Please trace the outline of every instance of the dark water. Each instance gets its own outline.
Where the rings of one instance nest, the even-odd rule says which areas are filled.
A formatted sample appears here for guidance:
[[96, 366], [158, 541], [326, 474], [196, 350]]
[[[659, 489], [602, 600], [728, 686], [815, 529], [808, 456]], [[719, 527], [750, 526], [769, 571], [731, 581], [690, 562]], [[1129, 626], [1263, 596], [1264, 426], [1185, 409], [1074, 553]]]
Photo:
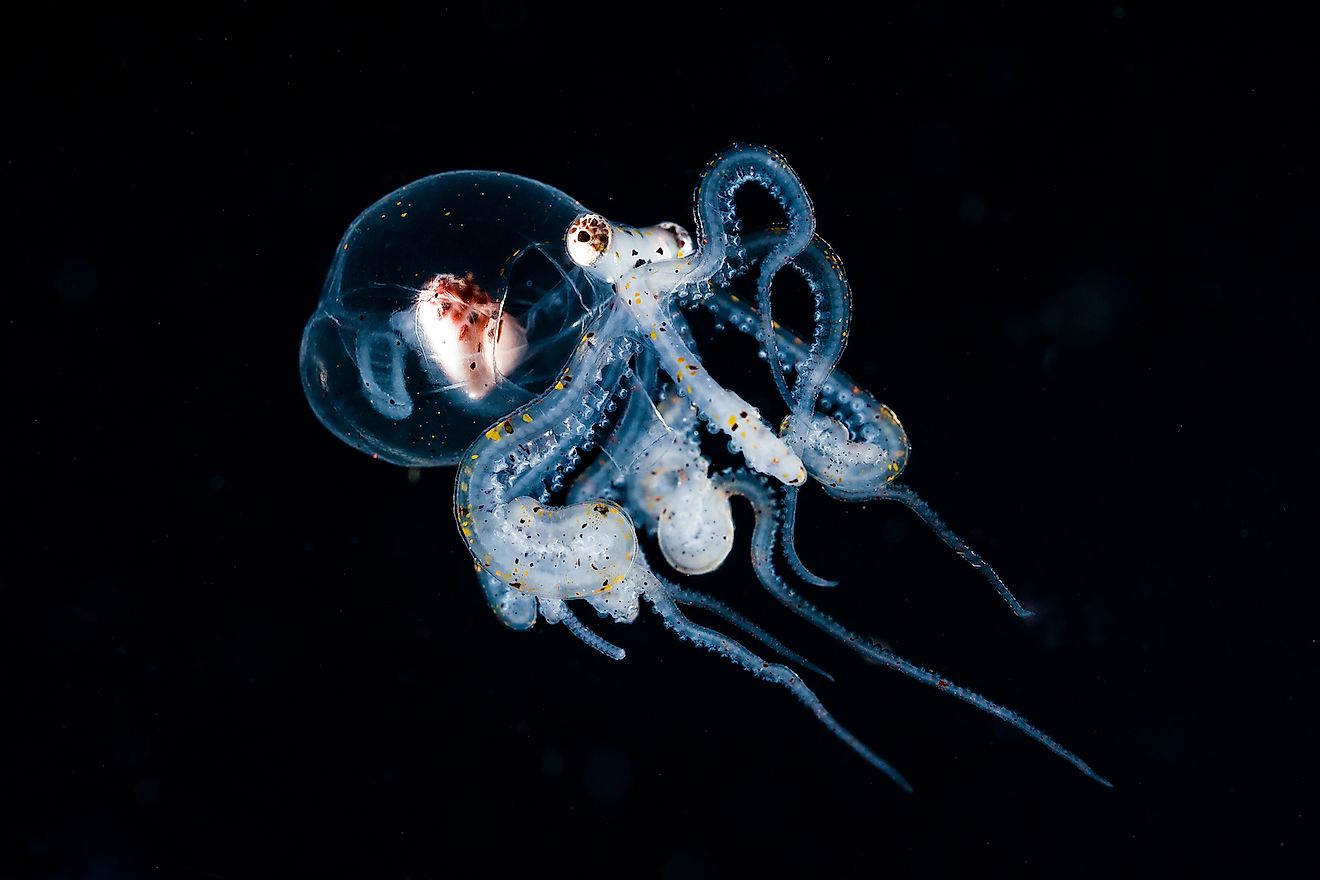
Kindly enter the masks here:
[[[74, 17], [6, 35], [8, 236], [7, 433], [5, 580], [1, 875], [8, 877], [434, 877], [523, 871], [693, 878], [736, 874], [1020, 873], [1089, 878], [1175, 867], [1211, 874], [1295, 875], [1316, 858], [1316, 602], [1310, 552], [1317, 471], [1309, 428], [1319, 375], [1313, 55], [1300, 27], [1247, 9], [1182, 16], [1092, 2], [1064, 12], [907, 5], [869, 27], [840, 14], [776, 21], [763, 11], [496, 8], [290, 19], [235, 5], [198, 21]], [[747, 514], [731, 562], [703, 582], [838, 676], [818, 689], [838, 717], [905, 773], [917, 790], [906, 796], [824, 732], [790, 697], [671, 637], [648, 612], [633, 626], [598, 625], [630, 655], [614, 665], [552, 627], [510, 634], [487, 611], [447, 511], [451, 474], [428, 470], [415, 481], [342, 445], [315, 421], [298, 386], [297, 344], [340, 232], [359, 211], [392, 188], [438, 170], [490, 167], [544, 180], [623, 222], [688, 219], [691, 190], [710, 153], [736, 139], [783, 150], [816, 200], [820, 230], [846, 262], [857, 298], [854, 341], [843, 364], [900, 413], [916, 449], [907, 477], [1000, 571], [1039, 618], [1017, 622], [982, 581], [901, 510], [804, 496], [800, 546], [809, 563], [844, 582], [820, 604], [890, 647], [1023, 712], [1116, 783], [1106, 791], [1022, 736], [965, 705], [856, 659], [783, 611], [754, 584], [746, 557]], [[721, 355], [730, 383], [752, 382], [756, 367], [732, 347]]]

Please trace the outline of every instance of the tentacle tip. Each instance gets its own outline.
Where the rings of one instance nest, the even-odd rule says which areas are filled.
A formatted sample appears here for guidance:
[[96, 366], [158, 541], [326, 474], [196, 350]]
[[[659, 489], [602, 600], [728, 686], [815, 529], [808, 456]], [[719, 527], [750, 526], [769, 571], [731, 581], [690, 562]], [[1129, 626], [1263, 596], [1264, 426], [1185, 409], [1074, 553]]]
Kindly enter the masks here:
[[1037, 616], [1036, 612], [1020, 607], [1014, 609], [1015, 613], [1019, 618], [1024, 620], [1033, 618]]
[[1068, 755], [1069, 761], [1088, 778], [1110, 790], [1116, 788], [1113, 783], [1093, 770], [1089, 765], [1074, 756]]

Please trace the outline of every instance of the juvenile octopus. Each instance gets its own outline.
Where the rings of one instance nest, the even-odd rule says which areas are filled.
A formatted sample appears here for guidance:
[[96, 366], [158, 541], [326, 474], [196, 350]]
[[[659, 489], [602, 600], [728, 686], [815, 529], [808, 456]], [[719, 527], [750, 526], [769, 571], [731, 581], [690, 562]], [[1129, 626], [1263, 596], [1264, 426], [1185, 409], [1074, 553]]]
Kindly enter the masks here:
[[[836, 721], [793, 666], [825, 674], [725, 603], [677, 582], [649, 560], [638, 533], [648, 536], [671, 573], [693, 577], [719, 570], [733, 546], [732, 498], [743, 497], [756, 513], [751, 543], [753, 568], [762, 585], [787, 608], [864, 657], [975, 705], [1029, 735], [1097, 782], [1110, 783], [1023, 717], [862, 637], [812, 605], [775, 567], [780, 556], [800, 581], [819, 588], [836, 585], [806, 569], [794, 547], [797, 494], [810, 480], [845, 502], [890, 499], [907, 506], [988, 580], [1017, 616], [1030, 616], [991, 567], [953, 533], [918, 495], [898, 481], [909, 459], [909, 440], [896, 415], [837, 366], [850, 335], [851, 293], [841, 260], [815, 232], [815, 212], [799, 179], [778, 152], [737, 144], [710, 159], [695, 194], [694, 234], [671, 222], [640, 228], [614, 222], [545, 185], [506, 173], [452, 172], [423, 179], [386, 197], [355, 220], [340, 244], [321, 302], [303, 334], [303, 384], [315, 412], [337, 436], [378, 458], [408, 466], [458, 465], [452, 509], [486, 599], [498, 618], [512, 630], [529, 630], [540, 617], [616, 661], [626, 653], [583, 623], [573, 609], [580, 602], [616, 622], [633, 622], [644, 599], [677, 635], [789, 690], [837, 737], [905, 790], [911, 788], [900, 773]], [[699, 308], [757, 341], [786, 411], [776, 427], [752, 403], [718, 381], [703, 363], [687, 316]], [[771, 283], [785, 269], [799, 274], [813, 296], [814, 331], [807, 340], [773, 318]], [[734, 196], [746, 184], [758, 184], [776, 201], [785, 220], [762, 229], [744, 230]], [[769, 662], [728, 635], [688, 619], [685, 606], [718, 617], [788, 662]], [[703, 435], [721, 435], [739, 464], [717, 470], [703, 448]]]

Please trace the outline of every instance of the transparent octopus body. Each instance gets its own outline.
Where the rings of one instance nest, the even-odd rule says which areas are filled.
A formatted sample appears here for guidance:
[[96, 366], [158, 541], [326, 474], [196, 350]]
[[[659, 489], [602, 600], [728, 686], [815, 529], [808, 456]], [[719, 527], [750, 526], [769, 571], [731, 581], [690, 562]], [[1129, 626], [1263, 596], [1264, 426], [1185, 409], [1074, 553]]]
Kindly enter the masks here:
[[[894, 413], [837, 367], [850, 335], [851, 293], [840, 259], [816, 233], [814, 209], [801, 183], [781, 155], [764, 148], [737, 144], [711, 158], [696, 189], [693, 232], [669, 221], [641, 229], [612, 221], [549, 186], [513, 174], [465, 171], [425, 177], [381, 199], [353, 222], [340, 243], [319, 304], [305, 328], [301, 354], [303, 386], [317, 417], [343, 441], [380, 459], [409, 467], [456, 466], [453, 513], [487, 603], [507, 628], [527, 631], [540, 617], [616, 661], [625, 653], [579, 619], [575, 605], [625, 624], [637, 619], [643, 599], [675, 634], [791, 691], [839, 739], [906, 790], [900, 773], [836, 721], [794, 666], [825, 674], [737, 611], [687, 582], [720, 569], [733, 545], [732, 498], [743, 497], [756, 512], [751, 547], [754, 571], [765, 589], [796, 614], [862, 656], [979, 707], [1032, 737], [1096, 781], [1109, 785], [1084, 762], [1019, 715], [865, 639], [814, 606], [778, 567], [780, 559], [810, 589], [835, 586], [807, 569], [793, 547], [797, 494], [809, 481], [843, 501], [894, 500], [908, 507], [991, 582], [1016, 615], [1029, 616], [990, 567], [954, 534], [913, 491], [898, 482], [910, 455], [907, 435]], [[704, 307], [717, 324], [756, 338], [785, 408], [778, 425], [706, 370], [687, 317]], [[801, 276], [815, 301], [812, 333], [800, 336], [773, 319], [771, 296], [774, 278], [789, 271]], [[760, 186], [778, 203], [786, 222], [755, 230], [742, 228], [734, 194], [748, 184]], [[689, 619], [685, 607], [713, 616], [786, 662], [768, 661], [729, 635]], [[741, 464], [716, 471], [703, 447], [720, 437]], [[653, 538], [664, 565], [648, 557], [638, 532]]]

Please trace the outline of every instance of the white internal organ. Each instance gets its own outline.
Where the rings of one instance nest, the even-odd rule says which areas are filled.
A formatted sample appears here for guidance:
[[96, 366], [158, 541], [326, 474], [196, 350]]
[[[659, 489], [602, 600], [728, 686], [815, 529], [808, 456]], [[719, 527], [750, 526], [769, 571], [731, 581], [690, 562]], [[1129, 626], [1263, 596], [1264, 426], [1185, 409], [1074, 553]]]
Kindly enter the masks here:
[[493, 535], [489, 545], [500, 548], [499, 559], [486, 558], [485, 570], [515, 590], [554, 599], [605, 597], [592, 604], [611, 613], [636, 607], [635, 599], [630, 603], [627, 597], [611, 602], [607, 596], [622, 587], [637, 555], [635, 528], [625, 511], [613, 503], [600, 501], [553, 507], [526, 496], [512, 500], [498, 515], [498, 532]]
[[420, 293], [414, 312], [418, 338], [426, 355], [440, 370], [448, 381], [461, 388], [472, 400], [481, 399], [498, 385], [524, 358], [527, 346], [526, 332], [513, 315], [501, 314], [499, 306], [477, 287], [476, 294], [464, 293], [464, 281], [453, 276], [438, 276]]

